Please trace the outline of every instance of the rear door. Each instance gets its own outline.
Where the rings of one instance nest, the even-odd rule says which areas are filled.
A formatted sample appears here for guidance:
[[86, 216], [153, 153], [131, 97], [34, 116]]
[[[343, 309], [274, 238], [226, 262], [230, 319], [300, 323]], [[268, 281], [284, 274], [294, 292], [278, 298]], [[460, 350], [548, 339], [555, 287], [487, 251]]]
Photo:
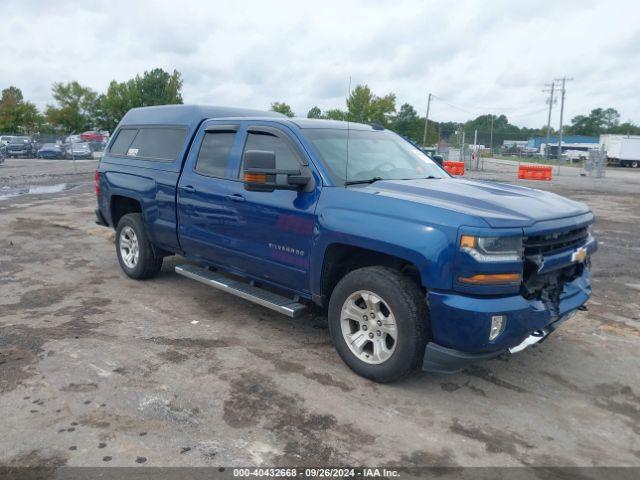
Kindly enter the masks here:
[[229, 185], [237, 182], [236, 172], [237, 158], [241, 149], [238, 132], [240, 125], [232, 122], [218, 121], [208, 121], [198, 133], [195, 138], [182, 174], [178, 183], [178, 234], [181, 248], [188, 256], [224, 266], [232, 267], [234, 263], [228, 253], [232, 246], [227, 234], [230, 227], [237, 225], [240, 220], [235, 210], [229, 207], [228, 196], [233, 192]]

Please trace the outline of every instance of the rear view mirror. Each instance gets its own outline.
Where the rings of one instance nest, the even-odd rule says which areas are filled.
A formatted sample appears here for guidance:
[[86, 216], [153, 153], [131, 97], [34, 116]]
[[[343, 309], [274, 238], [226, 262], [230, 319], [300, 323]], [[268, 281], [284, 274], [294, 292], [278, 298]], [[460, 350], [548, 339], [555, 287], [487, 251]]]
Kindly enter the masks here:
[[295, 190], [301, 189], [309, 184], [311, 179], [311, 175], [309, 169], [304, 166], [297, 170], [280, 170], [276, 169], [276, 157], [275, 153], [271, 151], [253, 150], [245, 151], [243, 158], [244, 172], [243, 170], [244, 189], [250, 191], [271, 192], [276, 189]]

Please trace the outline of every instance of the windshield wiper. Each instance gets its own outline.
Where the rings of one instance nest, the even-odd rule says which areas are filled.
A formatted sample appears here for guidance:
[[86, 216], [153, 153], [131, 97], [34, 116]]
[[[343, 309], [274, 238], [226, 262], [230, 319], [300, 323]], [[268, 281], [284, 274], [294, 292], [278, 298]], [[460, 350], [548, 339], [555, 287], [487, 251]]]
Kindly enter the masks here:
[[351, 185], [364, 184], [371, 184], [377, 181], [385, 180], [381, 177], [372, 177], [372, 178], [360, 180], [355, 180], [345, 181], [345, 186]]
[[431, 175], [424, 177], [412, 178], [394, 179], [395, 180], [402, 180], [407, 181], [412, 180], [431, 179], [440, 179], [443, 177], [438, 177]]

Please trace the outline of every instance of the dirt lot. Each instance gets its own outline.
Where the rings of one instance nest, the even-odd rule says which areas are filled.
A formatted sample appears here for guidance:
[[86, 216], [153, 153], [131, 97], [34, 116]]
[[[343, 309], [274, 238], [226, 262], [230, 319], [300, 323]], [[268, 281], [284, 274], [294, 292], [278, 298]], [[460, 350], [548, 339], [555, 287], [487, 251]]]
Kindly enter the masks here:
[[[564, 172], [551, 183], [528, 183], [589, 203], [598, 217], [597, 232], [601, 245], [593, 267], [594, 294], [589, 311], [580, 313], [544, 343], [512, 357], [493, 360], [456, 375], [443, 376], [421, 373], [393, 385], [377, 385], [356, 376], [341, 362], [330, 342], [325, 319], [319, 314], [292, 320], [174, 274], [173, 268], [180, 259], [168, 259], [159, 278], [141, 283], [126, 278], [117, 264], [111, 231], [94, 225], [93, 162], [78, 163], [81, 174], [74, 174], [69, 162], [9, 160], [0, 169], [0, 184], [6, 195], [0, 207], [0, 463], [100, 466], [263, 465], [540, 465], [640, 465], [640, 259], [640, 171], [612, 170], [603, 181], [578, 176], [578, 171]], [[479, 177], [513, 180], [513, 167], [496, 161]], [[60, 192], [11, 196], [19, 186], [63, 184]]]

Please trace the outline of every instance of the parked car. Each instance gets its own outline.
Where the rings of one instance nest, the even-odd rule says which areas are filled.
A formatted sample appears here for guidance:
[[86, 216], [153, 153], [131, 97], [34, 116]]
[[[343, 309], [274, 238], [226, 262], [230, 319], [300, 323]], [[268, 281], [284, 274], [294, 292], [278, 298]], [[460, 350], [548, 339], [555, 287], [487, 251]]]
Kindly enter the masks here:
[[72, 143], [66, 152], [66, 157], [69, 159], [92, 159], [93, 157], [92, 151], [88, 143], [84, 142], [79, 142], [75, 143]]
[[498, 183], [453, 178], [418, 149], [391, 131], [360, 124], [312, 119], [292, 119], [270, 112], [214, 107], [162, 106], [132, 109], [123, 117], [96, 171], [97, 222], [116, 229], [116, 257], [125, 274], [134, 279], [151, 278], [160, 271], [165, 255], [180, 254], [191, 261], [174, 267], [177, 273], [292, 317], [301, 316], [312, 303], [327, 309], [330, 335], [341, 358], [358, 374], [381, 383], [396, 380], [418, 368], [434, 372], [451, 373], [478, 361], [520, 351], [546, 338], [586, 303], [590, 296], [590, 258], [598, 246], [590, 231], [595, 216], [586, 205], [548, 192]]
[[94, 131], [88, 131], [81, 134], [80, 133], [80, 137], [82, 141], [91, 142], [96, 142], [100, 143], [104, 141], [105, 137], [102, 133]]
[[6, 153], [7, 157], [22, 157], [27, 158], [36, 156], [37, 148], [35, 143], [31, 137], [25, 136], [12, 136], [6, 146]]
[[51, 159], [64, 159], [66, 156], [66, 152], [62, 145], [54, 143], [46, 143], [38, 150], [37, 154], [38, 158]]
[[9, 136], [5, 135], [4, 136], [0, 136], [0, 147], [3, 147], [7, 145], [13, 136]]

